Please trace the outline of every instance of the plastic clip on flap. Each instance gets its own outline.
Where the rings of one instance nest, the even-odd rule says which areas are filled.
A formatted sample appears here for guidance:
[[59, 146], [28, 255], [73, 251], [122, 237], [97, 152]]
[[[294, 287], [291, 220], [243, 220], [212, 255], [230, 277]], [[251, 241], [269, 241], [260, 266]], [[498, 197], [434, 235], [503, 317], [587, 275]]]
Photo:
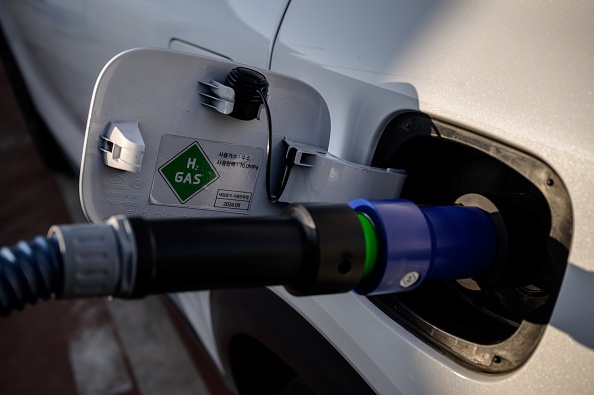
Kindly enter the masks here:
[[138, 126], [138, 122], [122, 122], [118, 123], [110, 123], [106, 135], [101, 137], [103, 146], [98, 148], [104, 153], [104, 164], [110, 167], [134, 173], [139, 173], [141, 167], [145, 146], [143, 139]]
[[405, 170], [376, 168], [353, 163], [339, 158], [320, 148], [285, 140], [287, 147], [286, 163], [285, 186], [279, 201], [291, 203], [296, 202], [346, 202], [362, 196], [366, 199], [385, 198], [393, 198], [399, 196], [406, 174]]
[[212, 108], [221, 113], [225, 114], [229, 114], [234, 110], [235, 92], [232, 88], [213, 80], [209, 82], [199, 81], [199, 84], [209, 88], [210, 93], [199, 92], [200, 95], [205, 98], [205, 101], [201, 102], [202, 105]]

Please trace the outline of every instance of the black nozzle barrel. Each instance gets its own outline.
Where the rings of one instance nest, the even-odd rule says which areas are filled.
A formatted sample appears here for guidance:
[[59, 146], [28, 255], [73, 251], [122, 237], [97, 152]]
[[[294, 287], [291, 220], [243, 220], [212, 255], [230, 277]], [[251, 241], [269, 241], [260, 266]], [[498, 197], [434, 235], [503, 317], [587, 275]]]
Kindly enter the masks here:
[[129, 218], [137, 247], [137, 275], [131, 297], [141, 297], [147, 294], [231, 287], [251, 287], [277, 285], [285, 285], [293, 294], [301, 294], [345, 292], [353, 288], [360, 279], [365, 259], [365, 246], [360, 223], [355, 212], [346, 205], [320, 205], [307, 207], [299, 205], [291, 207], [282, 217], [241, 217], [146, 221], [140, 218]]

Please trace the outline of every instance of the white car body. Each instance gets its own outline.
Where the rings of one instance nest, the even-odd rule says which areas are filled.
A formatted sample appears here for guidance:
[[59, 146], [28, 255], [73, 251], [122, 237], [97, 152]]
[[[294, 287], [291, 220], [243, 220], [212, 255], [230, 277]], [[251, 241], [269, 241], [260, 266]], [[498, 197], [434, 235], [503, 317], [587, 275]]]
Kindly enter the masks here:
[[[137, 2], [70, 0], [1, 0], [0, 22], [36, 107], [73, 164], [80, 165], [86, 118], [95, 82], [104, 65], [119, 52], [136, 47], [160, 47], [212, 56], [285, 74], [308, 83], [320, 93], [328, 105], [332, 124], [329, 151], [340, 158], [365, 165], [371, 164], [382, 134], [391, 121], [406, 111], [416, 110], [478, 136], [526, 154], [553, 168], [571, 199], [564, 203], [570, 212], [568, 228], [570, 245], [564, 277], [552, 314], [528, 359], [512, 370], [496, 374], [474, 369], [439, 351], [392, 319], [366, 297], [354, 294], [294, 298], [281, 288], [272, 289], [327, 340], [375, 392], [380, 394], [411, 393], [591, 393], [594, 389], [594, 209], [594, 103], [594, 4], [588, 1], [559, 4], [532, 1], [515, 3], [408, 1], [288, 1], [256, 0]], [[228, 375], [212, 323], [210, 292], [178, 294], [174, 298], [220, 370]]]

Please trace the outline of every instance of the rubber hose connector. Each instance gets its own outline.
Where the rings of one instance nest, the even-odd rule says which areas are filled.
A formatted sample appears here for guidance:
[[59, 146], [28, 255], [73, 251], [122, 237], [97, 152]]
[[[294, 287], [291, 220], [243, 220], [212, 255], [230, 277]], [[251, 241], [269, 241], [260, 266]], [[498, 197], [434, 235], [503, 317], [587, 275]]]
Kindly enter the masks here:
[[39, 298], [47, 300], [62, 288], [62, 271], [58, 241], [54, 238], [46, 238], [40, 236], [31, 241], [20, 241], [16, 246], [0, 248], [0, 316], [8, 316], [13, 309], [22, 310], [26, 304], [35, 304]]

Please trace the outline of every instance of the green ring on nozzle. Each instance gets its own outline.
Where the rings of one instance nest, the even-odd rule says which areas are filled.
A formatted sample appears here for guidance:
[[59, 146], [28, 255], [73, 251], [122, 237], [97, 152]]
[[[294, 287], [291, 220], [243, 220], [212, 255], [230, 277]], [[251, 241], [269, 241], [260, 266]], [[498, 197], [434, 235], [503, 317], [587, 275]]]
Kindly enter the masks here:
[[365, 214], [361, 213], [357, 213], [360, 222], [363, 230], [366, 248], [365, 259], [364, 267], [361, 279], [366, 279], [372, 272], [375, 266], [377, 258], [377, 254], [378, 244], [375, 228], [372, 222]]

